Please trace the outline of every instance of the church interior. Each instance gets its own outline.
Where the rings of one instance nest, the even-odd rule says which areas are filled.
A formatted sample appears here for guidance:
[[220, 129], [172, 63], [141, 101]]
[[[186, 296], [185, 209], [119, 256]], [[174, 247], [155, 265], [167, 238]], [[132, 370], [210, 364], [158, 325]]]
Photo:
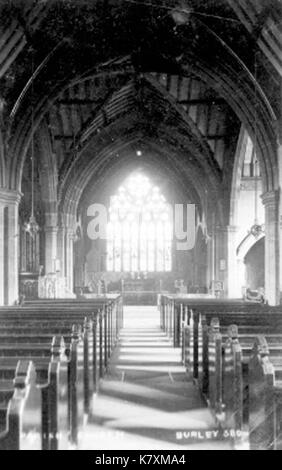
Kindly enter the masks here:
[[0, 0], [0, 449], [62, 450], [141, 449], [282, 450], [282, 0]]

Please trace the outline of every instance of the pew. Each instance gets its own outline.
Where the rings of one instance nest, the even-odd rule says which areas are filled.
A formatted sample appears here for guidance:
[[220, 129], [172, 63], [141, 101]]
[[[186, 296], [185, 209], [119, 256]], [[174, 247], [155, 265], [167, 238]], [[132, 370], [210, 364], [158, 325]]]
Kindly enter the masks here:
[[[234, 299], [218, 300], [220, 299], [202, 299], [198, 298], [192, 299], [182, 294], [180, 295], [161, 295], [159, 300], [160, 316], [160, 322], [162, 329], [166, 332], [168, 336], [172, 338], [174, 347], [180, 347], [183, 342], [183, 324], [190, 324], [191, 318], [193, 318], [194, 326], [195, 330], [201, 323], [201, 317], [204, 315], [209, 321], [212, 317], [217, 316], [221, 319], [225, 318], [230, 324], [235, 323], [238, 315], [240, 324], [244, 323], [248, 324], [250, 315], [259, 320], [262, 326], [267, 319], [271, 314], [274, 321], [282, 325], [282, 310], [281, 306], [274, 307], [270, 307], [266, 305], [255, 303]], [[195, 337], [195, 343], [197, 342]]]
[[[67, 377], [67, 390], [67, 431], [62, 433], [58, 432], [63, 426], [60, 421], [52, 420], [52, 433], [50, 427], [51, 415], [54, 411], [45, 397], [49, 395], [41, 388], [43, 400], [42, 412], [44, 429], [42, 443], [45, 449], [59, 449], [69, 444], [77, 446], [79, 441], [79, 433], [85, 423], [92, 406], [91, 401], [94, 393], [98, 391], [100, 378], [102, 378], [106, 370], [109, 358], [118, 338], [118, 334], [123, 322], [121, 296], [113, 296], [110, 300], [98, 299], [94, 306], [92, 301], [64, 302], [47, 301], [21, 306], [0, 308], [0, 376], [8, 375], [12, 378], [15, 368], [15, 363], [18, 359], [27, 358], [34, 361], [38, 377], [47, 377], [47, 366], [49, 357], [48, 347], [54, 335], [63, 335], [65, 342], [65, 351], [67, 359], [66, 373]], [[50, 360], [50, 367], [55, 370], [55, 364]], [[57, 438], [62, 434], [64, 439]]]
[[18, 361], [12, 380], [2, 379], [0, 381], [0, 450], [41, 450], [41, 426], [42, 422], [41, 413], [41, 394], [36, 384], [36, 373], [32, 362], [28, 361]]
[[[74, 324], [83, 326], [82, 333], [84, 344], [84, 359], [86, 364], [85, 369], [89, 369], [89, 381], [90, 395], [95, 391], [97, 391], [99, 386], [99, 380], [103, 377], [107, 367], [108, 361], [118, 336], [118, 332], [113, 326], [112, 316], [110, 314], [107, 320], [105, 312], [99, 312], [99, 314], [94, 316], [94, 320], [88, 320], [81, 315], [74, 317], [63, 316], [59, 314], [51, 318], [45, 316], [42, 321], [39, 314], [31, 318], [27, 315], [23, 320], [21, 317], [2, 319], [0, 326], [0, 338], [14, 333], [19, 335], [19, 341], [24, 339], [24, 335], [30, 336], [33, 331], [35, 335], [42, 333], [46, 334], [47, 329], [50, 333], [57, 334], [62, 334], [66, 340], [70, 334], [70, 326]], [[90, 402], [85, 406], [88, 411], [91, 405]], [[108, 323], [111, 329], [109, 332]]]
[[[199, 365], [201, 362], [203, 338], [202, 338], [206, 325], [209, 325], [213, 317], [212, 315], [203, 315], [194, 317], [192, 314], [186, 322], [182, 322], [182, 355], [183, 361], [193, 372], [193, 376], [195, 380], [198, 380], [199, 372]], [[228, 313], [220, 312], [222, 313], [216, 315], [220, 322], [221, 328], [229, 326], [233, 324], [239, 325], [240, 329], [244, 328], [246, 333], [251, 332], [259, 334], [262, 330], [269, 334], [272, 332], [282, 332], [282, 314], [274, 313], [260, 314], [236, 312]]]
[[[80, 338], [75, 328], [73, 328], [71, 343], [65, 345], [63, 339], [59, 337], [55, 337], [50, 346], [50, 342], [45, 344], [33, 343], [11, 343], [0, 345], [0, 361], [3, 366], [7, 366], [7, 360], [12, 367], [12, 360], [15, 364], [19, 360], [25, 359], [32, 360], [36, 369], [39, 367], [37, 383], [41, 390], [42, 394], [42, 448], [45, 450], [55, 449], [66, 446], [67, 438], [71, 445], [77, 445], [78, 441], [78, 435], [79, 429], [84, 425], [84, 382], [83, 377], [84, 371], [82, 354], [80, 350], [82, 347]], [[61, 421], [59, 421], [59, 410], [60, 412]], [[6, 369], [2, 372], [7, 373]]]
[[282, 371], [282, 347], [281, 336], [278, 342], [269, 343], [262, 334], [252, 339], [252, 344], [234, 338], [229, 340], [229, 344], [224, 345], [225, 367], [223, 367], [223, 400], [225, 416], [225, 426], [242, 432], [234, 437], [234, 446], [240, 448], [242, 441], [247, 440], [251, 450], [264, 450], [281, 449], [281, 429], [282, 417], [281, 413]]
[[[61, 448], [66, 448], [66, 444], [69, 436], [68, 421], [68, 372], [64, 355], [64, 344], [62, 338], [57, 335], [48, 345], [48, 353], [45, 357], [35, 355], [31, 345], [28, 349], [25, 346], [24, 350], [19, 350], [17, 343], [9, 343], [6, 349], [3, 348], [0, 360], [0, 377], [12, 379], [19, 361], [24, 359], [29, 361], [31, 358], [36, 371], [36, 384], [41, 393], [41, 404], [42, 424], [41, 441], [42, 449], [47, 450]], [[7, 356], [4, 351], [8, 352]]]
[[[160, 312], [161, 326], [173, 340], [174, 347], [182, 346], [182, 360], [188, 371], [192, 373], [209, 405], [214, 412], [219, 426], [233, 431], [233, 443], [236, 449], [245, 443], [246, 438], [251, 449], [281, 449], [282, 397], [281, 388], [282, 370], [282, 308], [235, 301], [226, 301], [211, 300], [207, 301], [189, 300], [168, 296], [165, 300], [160, 298]], [[262, 334], [267, 345], [267, 351], [260, 346]]]
[[[251, 449], [279, 448], [281, 444], [281, 390], [282, 368], [282, 335], [277, 334], [274, 329], [272, 333], [263, 337], [257, 334], [238, 330], [237, 326], [233, 325], [226, 331], [220, 329], [218, 319], [214, 319], [208, 331], [208, 364], [203, 362], [203, 390], [208, 403], [220, 420], [220, 424], [225, 428], [234, 430], [233, 445], [239, 447], [247, 436]], [[271, 387], [267, 389], [269, 394], [275, 398], [271, 403], [271, 408], [267, 407], [268, 400], [264, 392], [265, 383], [269, 384], [269, 376], [264, 377], [265, 369], [261, 366], [263, 357], [267, 357], [275, 371], [272, 375]], [[272, 432], [268, 431], [270, 425]], [[274, 390], [274, 380], [276, 380]]]
[[282, 355], [274, 359], [271, 355], [267, 341], [263, 336], [259, 336], [255, 341], [249, 363], [249, 421], [250, 433], [249, 438], [251, 450], [282, 450]]

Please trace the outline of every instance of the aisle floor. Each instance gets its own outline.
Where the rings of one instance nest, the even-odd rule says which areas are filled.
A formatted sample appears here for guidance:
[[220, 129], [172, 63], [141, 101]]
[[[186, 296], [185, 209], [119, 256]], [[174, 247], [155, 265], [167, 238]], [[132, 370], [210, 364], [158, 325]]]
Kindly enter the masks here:
[[213, 416], [203, 402], [199, 393], [191, 378], [189, 378], [180, 360], [180, 349], [174, 349], [159, 325], [159, 313], [156, 307], [124, 307], [124, 327], [120, 334], [120, 339], [111, 359], [107, 374], [101, 384], [99, 394], [94, 397], [93, 413], [86, 427], [81, 444], [80, 449], [103, 450], [144, 449], [148, 450], [207, 449], [231, 449], [228, 441], [216, 440], [216, 426]]

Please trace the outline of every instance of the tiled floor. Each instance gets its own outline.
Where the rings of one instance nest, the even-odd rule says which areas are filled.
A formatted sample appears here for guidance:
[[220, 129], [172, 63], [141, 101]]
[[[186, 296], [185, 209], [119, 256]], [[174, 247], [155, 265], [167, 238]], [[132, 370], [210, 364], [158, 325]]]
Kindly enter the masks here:
[[213, 434], [207, 431], [216, 431], [213, 417], [202, 401], [197, 389], [187, 375], [180, 361], [180, 350], [172, 348], [171, 343], [159, 328], [159, 314], [156, 307], [143, 307], [124, 307], [124, 327], [121, 332], [119, 344], [111, 359], [109, 371], [102, 383], [99, 393], [94, 399], [93, 412], [81, 442], [81, 449], [109, 450], [126, 449], [167, 449], [171, 450], [182, 449], [229, 449], [229, 443], [212, 439]]

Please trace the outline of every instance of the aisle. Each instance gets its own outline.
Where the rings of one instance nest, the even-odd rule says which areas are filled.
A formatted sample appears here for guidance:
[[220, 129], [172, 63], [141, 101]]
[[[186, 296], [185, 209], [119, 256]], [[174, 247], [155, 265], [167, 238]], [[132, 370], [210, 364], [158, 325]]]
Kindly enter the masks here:
[[160, 329], [159, 324], [159, 314], [156, 307], [124, 307], [124, 327], [120, 335], [119, 345], [112, 357], [108, 373], [103, 382], [99, 393], [94, 399], [93, 415], [89, 423], [80, 449], [171, 449], [229, 449], [229, 443], [214, 440], [212, 430], [216, 431], [214, 420], [211, 414], [202, 401], [196, 388], [188, 377], [180, 361], [180, 350], [172, 348], [171, 343]]

